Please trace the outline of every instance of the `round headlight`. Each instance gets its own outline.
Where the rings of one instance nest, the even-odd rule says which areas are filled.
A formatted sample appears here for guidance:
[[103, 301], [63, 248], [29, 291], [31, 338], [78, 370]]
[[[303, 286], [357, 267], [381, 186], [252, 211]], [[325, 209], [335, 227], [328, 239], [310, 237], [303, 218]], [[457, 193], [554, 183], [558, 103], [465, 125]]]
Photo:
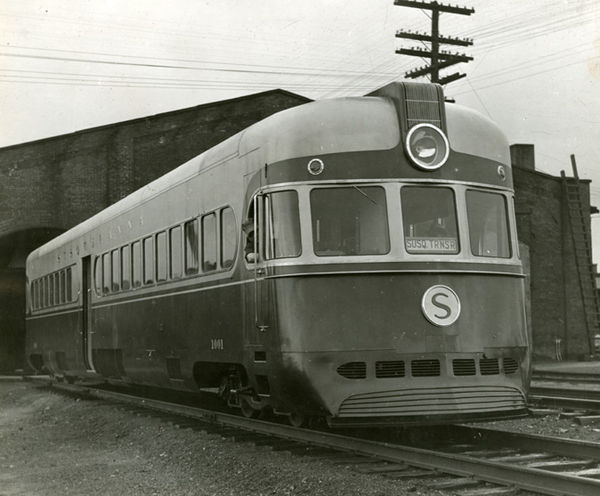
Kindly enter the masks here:
[[409, 131], [406, 140], [406, 148], [410, 157], [414, 164], [423, 169], [430, 170], [434, 170], [442, 166], [447, 160], [449, 153], [449, 146], [447, 138], [441, 130], [430, 124], [423, 123], [412, 127]]

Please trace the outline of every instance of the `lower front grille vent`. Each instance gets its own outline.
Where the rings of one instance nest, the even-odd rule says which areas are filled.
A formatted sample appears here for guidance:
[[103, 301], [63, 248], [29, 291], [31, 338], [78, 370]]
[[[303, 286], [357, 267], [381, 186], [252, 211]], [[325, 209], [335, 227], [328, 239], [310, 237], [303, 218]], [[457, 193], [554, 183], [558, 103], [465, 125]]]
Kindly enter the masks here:
[[338, 374], [346, 378], [351, 379], [362, 379], [366, 378], [366, 362], [348, 362], [338, 367], [337, 370]]
[[518, 363], [514, 358], [506, 357], [508, 358], [503, 358], [503, 363], [504, 373], [507, 374], [511, 374], [516, 372], [518, 368]]
[[375, 366], [376, 376], [378, 378], [384, 378], [405, 377], [405, 366], [404, 361], [377, 361]]
[[439, 360], [431, 359], [425, 359], [421, 360], [413, 360], [411, 363], [411, 373], [413, 377], [429, 377], [440, 376], [440, 364]]
[[454, 359], [452, 363], [453, 363], [453, 372], [455, 376], [469, 376], [476, 375], [475, 361], [472, 359]]
[[490, 359], [482, 358], [479, 362], [480, 367], [481, 375], [499, 375], [499, 366], [498, 359], [494, 358], [495, 359]]

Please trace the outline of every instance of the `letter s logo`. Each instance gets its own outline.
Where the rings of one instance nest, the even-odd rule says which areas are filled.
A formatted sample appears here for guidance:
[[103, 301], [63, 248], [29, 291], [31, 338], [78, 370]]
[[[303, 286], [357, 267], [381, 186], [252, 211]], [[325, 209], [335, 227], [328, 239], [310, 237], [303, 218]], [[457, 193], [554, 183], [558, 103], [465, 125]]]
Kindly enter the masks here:
[[437, 301], [441, 298], [447, 298], [447, 295], [444, 293], [435, 293], [431, 298], [432, 304], [437, 307], [445, 311], [444, 315], [435, 314], [435, 317], [442, 319], [446, 319], [452, 315], [452, 311], [450, 307], [439, 301]]
[[424, 293], [421, 304], [422, 310], [424, 315], [428, 321], [437, 326], [443, 327], [451, 325], [457, 320], [460, 314], [461, 308], [460, 300], [457, 294], [450, 288], [444, 285], [437, 285], [431, 287]]

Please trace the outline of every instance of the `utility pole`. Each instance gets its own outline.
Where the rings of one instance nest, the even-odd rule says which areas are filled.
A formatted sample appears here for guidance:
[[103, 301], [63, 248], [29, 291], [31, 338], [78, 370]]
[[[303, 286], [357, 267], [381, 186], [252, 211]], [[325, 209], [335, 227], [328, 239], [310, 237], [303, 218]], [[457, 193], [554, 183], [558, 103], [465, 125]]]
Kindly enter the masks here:
[[425, 49], [418, 47], [396, 49], [396, 53], [406, 55], [432, 59], [430, 64], [405, 73], [405, 78], [415, 78], [429, 74], [431, 82], [443, 85], [467, 76], [457, 72], [453, 74], [440, 78], [440, 70], [458, 63], [470, 61], [474, 59], [466, 54], [453, 53], [440, 49], [440, 45], [470, 46], [474, 43], [472, 39], [462, 39], [450, 37], [440, 36], [439, 31], [439, 20], [441, 12], [454, 14], [469, 15], [475, 12], [473, 8], [461, 7], [441, 4], [436, 1], [428, 2], [408, 0], [394, 0], [394, 5], [412, 8], [417, 8], [431, 11], [431, 34], [400, 30], [396, 32], [396, 38], [402, 38], [430, 43], [430, 49]]

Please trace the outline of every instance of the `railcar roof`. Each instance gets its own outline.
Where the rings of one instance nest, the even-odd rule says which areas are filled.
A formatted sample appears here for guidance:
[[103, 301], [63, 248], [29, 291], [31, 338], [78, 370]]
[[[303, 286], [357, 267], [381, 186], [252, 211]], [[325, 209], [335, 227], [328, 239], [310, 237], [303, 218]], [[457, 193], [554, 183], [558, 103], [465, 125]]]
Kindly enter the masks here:
[[[32, 252], [28, 258], [42, 256], [98, 227], [116, 216], [142, 204], [159, 193], [229, 159], [257, 152], [261, 158], [255, 162], [262, 165], [300, 156], [341, 152], [390, 149], [396, 146], [401, 138], [396, 111], [390, 99], [379, 97], [348, 97], [311, 102], [276, 113], [238, 133], [122, 199]], [[510, 166], [507, 140], [496, 125], [476, 112], [457, 105], [446, 105], [450, 145], [452, 149], [493, 159]], [[243, 170], [241, 175], [253, 171]]]

